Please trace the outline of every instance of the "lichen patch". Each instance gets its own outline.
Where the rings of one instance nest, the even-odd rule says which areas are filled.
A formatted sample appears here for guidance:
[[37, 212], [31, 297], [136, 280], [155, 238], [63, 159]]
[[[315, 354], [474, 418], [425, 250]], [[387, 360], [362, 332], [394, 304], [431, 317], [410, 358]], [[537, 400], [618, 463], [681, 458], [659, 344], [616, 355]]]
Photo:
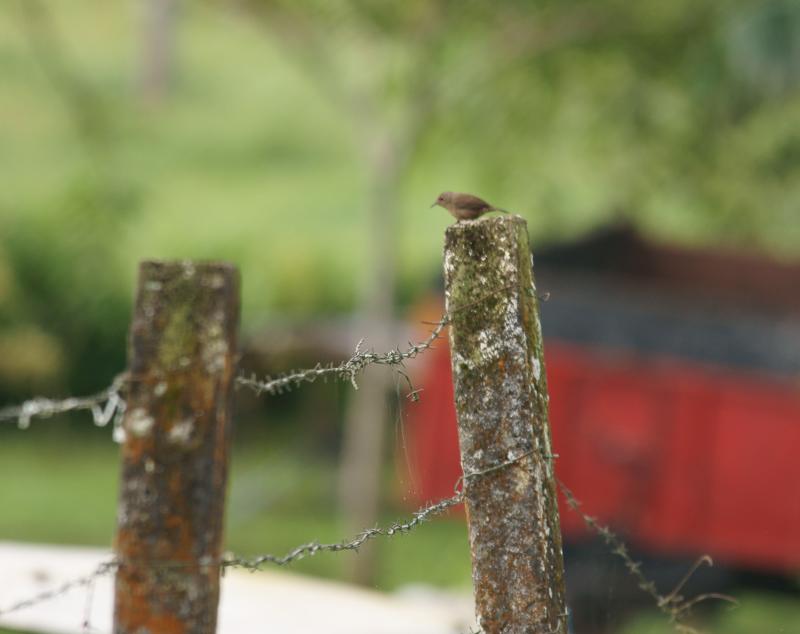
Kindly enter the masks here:
[[126, 419], [126, 428], [133, 436], [140, 437], [148, 435], [152, 430], [155, 422], [153, 418], [148, 415], [146, 410], [142, 408], [134, 408], [128, 415]]

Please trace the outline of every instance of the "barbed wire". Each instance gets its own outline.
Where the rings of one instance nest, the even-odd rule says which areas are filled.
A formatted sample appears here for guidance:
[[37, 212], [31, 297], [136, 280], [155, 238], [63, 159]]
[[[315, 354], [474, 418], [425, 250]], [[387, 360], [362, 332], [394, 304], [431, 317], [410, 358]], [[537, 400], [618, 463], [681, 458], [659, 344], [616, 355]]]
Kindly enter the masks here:
[[644, 574], [641, 562], [634, 560], [630, 554], [626, 543], [606, 525], [602, 524], [598, 519], [581, 511], [581, 503], [561, 480], [557, 481], [569, 508], [581, 516], [587, 526], [601, 537], [612, 553], [621, 559], [641, 590], [653, 598], [658, 609], [668, 616], [676, 631], [682, 634], [702, 634], [697, 629], [681, 622], [690, 615], [691, 607], [701, 602], [713, 599], [725, 601], [738, 606], [738, 601], [733, 597], [719, 593], [704, 593], [691, 598], [685, 598], [679, 593], [701, 565], [714, 565], [710, 556], [704, 555], [697, 559], [686, 574], [670, 593], [663, 595], [659, 592], [655, 583]]
[[89, 587], [98, 579], [115, 571], [119, 565], [115, 558], [101, 563], [90, 573], [67, 581], [51, 589], [39, 593], [25, 599], [20, 600], [4, 608], [0, 608], [0, 617], [55, 599], [75, 589], [82, 587]]
[[[306, 383], [311, 383], [321, 378], [333, 378], [350, 382], [355, 389], [359, 389], [355, 378], [370, 365], [403, 366], [405, 362], [412, 359], [431, 348], [436, 340], [440, 338], [443, 330], [451, 322], [453, 314], [481, 303], [502, 292], [509, 290], [515, 285], [511, 283], [502, 286], [474, 300], [452, 308], [436, 322], [422, 322], [434, 327], [427, 339], [417, 343], [408, 342], [408, 349], [402, 350], [398, 347], [385, 353], [377, 353], [372, 350], [362, 352], [363, 338], [359, 341], [352, 356], [338, 365], [324, 365], [318, 364], [312, 368], [296, 370], [276, 377], [267, 377], [259, 379], [252, 375], [248, 376], [241, 375], [236, 378], [236, 384], [252, 389], [258, 395], [265, 393], [272, 395], [280, 394]], [[407, 376], [404, 375], [409, 384], [412, 400], [417, 400], [417, 393]], [[549, 300], [549, 293], [544, 293], [536, 296], [542, 301]]]
[[[148, 566], [163, 568], [200, 567], [218, 565], [221, 573], [230, 568], [240, 568], [252, 571], [260, 570], [267, 564], [282, 566], [325, 552], [357, 551], [368, 541], [380, 536], [390, 537], [409, 533], [427, 521], [464, 501], [464, 490], [459, 490], [452, 496], [426, 506], [413, 513], [411, 519], [361, 531], [352, 539], [329, 543], [315, 541], [300, 545], [281, 555], [266, 553], [251, 557], [224, 556], [217, 564], [210, 562], [146, 562]], [[668, 616], [676, 631], [682, 634], [701, 634], [698, 630], [682, 622], [690, 614], [691, 608], [700, 602], [712, 599], [722, 600], [737, 604], [736, 598], [718, 593], [706, 593], [690, 598], [683, 597], [680, 592], [691, 577], [702, 564], [713, 565], [709, 556], [700, 557], [673, 590], [665, 595], [659, 592], [654, 582], [643, 573], [640, 563], [632, 558], [624, 541], [607, 526], [580, 510], [581, 504], [567, 486], [559, 480], [558, 484], [570, 508], [581, 516], [589, 528], [602, 537], [612, 553], [622, 559], [626, 568], [636, 581], [639, 588], [653, 598], [657, 607]], [[91, 587], [97, 579], [115, 571], [123, 565], [142, 565], [142, 562], [128, 561], [113, 558], [100, 564], [89, 574], [70, 580], [55, 587], [0, 609], [0, 617], [54, 599], [80, 587]], [[484, 470], [464, 475], [456, 481], [455, 488], [468, 479], [483, 476], [514, 464], [531, 452], [526, 453]]]
[[[275, 378], [258, 379], [254, 376], [248, 377], [241, 375], [235, 378], [236, 384], [252, 389], [257, 394], [278, 395], [304, 383], [312, 383], [320, 378], [333, 377], [348, 381], [358, 390], [356, 378], [369, 365], [379, 365], [400, 366], [432, 347], [450, 321], [450, 317], [446, 314], [438, 321], [428, 337], [419, 343], [410, 343], [407, 349], [396, 348], [384, 353], [378, 353], [373, 350], [362, 351], [363, 339], [359, 341], [352, 356], [338, 365], [323, 366], [319, 364], [311, 368], [293, 371]], [[95, 424], [99, 426], [106, 426], [111, 420], [115, 420], [115, 439], [121, 440], [121, 420], [126, 408], [126, 403], [121, 395], [128, 377], [126, 372], [116, 377], [110, 386], [92, 395], [83, 397], [70, 397], [59, 400], [40, 396], [25, 401], [21, 404], [0, 409], [0, 422], [16, 422], [19, 429], [28, 429], [33, 418], [47, 418], [60, 414], [76, 411], [89, 411]], [[417, 395], [409, 380], [412, 398], [416, 401]]]
[[394, 523], [382, 528], [377, 527], [364, 530], [351, 540], [327, 544], [313, 542], [299, 546], [280, 557], [270, 554], [262, 555], [252, 558], [225, 558], [222, 563], [222, 567], [241, 567], [249, 569], [257, 569], [265, 563], [270, 563], [282, 566], [304, 557], [326, 551], [331, 552], [339, 552], [347, 550], [357, 550], [367, 541], [378, 536], [385, 536], [389, 537], [410, 532], [421, 524], [464, 501], [464, 491], [459, 488], [463, 482], [473, 478], [480, 477], [515, 464], [531, 454], [533, 450], [511, 458], [485, 469], [465, 474], [458, 478], [454, 486], [454, 495], [431, 504], [415, 512], [410, 520]]
[[7, 407], [0, 409], [0, 422], [15, 422], [20, 429], [28, 429], [33, 418], [46, 418], [73, 411], [89, 411], [95, 424], [99, 426], [106, 426], [110, 421], [115, 420], [115, 425], [120, 422], [126, 406], [121, 394], [128, 376], [123, 373], [116, 377], [110, 386], [92, 395], [84, 397], [71, 397], [60, 400], [43, 397], [35, 397], [24, 402], [20, 405]]
[[[446, 314], [438, 321], [428, 337], [423, 342], [410, 343], [407, 349], [396, 348], [384, 353], [378, 353], [373, 350], [362, 352], [363, 339], [359, 341], [352, 356], [338, 365], [322, 366], [318, 364], [312, 368], [297, 370], [275, 378], [258, 379], [241, 375], [235, 378], [236, 384], [252, 389], [258, 395], [264, 394], [277, 395], [306, 383], [312, 383], [320, 378], [333, 377], [348, 381], [358, 390], [356, 378], [369, 365], [381, 365], [398, 366], [431, 348], [434, 342], [441, 337], [441, 332], [449, 323], [450, 317]], [[120, 422], [126, 405], [121, 393], [127, 380], [127, 373], [119, 374], [109, 387], [92, 395], [83, 397], [70, 397], [59, 400], [40, 396], [25, 401], [21, 404], [0, 409], [0, 422], [16, 422], [19, 429], [28, 429], [33, 418], [46, 418], [73, 411], [89, 411], [95, 424], [99, 426], [106, 426], [113, 418]], [[412, 385], [412, 398], [417, 397]]]
[[401, 366], [406, 361], [414, 358], [421, 353], [431, 348], [434, 342], [440, 338], [442, 330], [450, 323], [450, 315], [444, 315], [435, 325], [427, 339], [418, 343], [409, 342], [407, 349], [402, 350], [398, 347], [385, 353], [377, 353], [373, 350], [361, 351], [364, 339], [358, 341], [353, 356], [337, 365], [317, 365], [312, 368], [298, 370], [273, 378], [268, 376], [264, 379], [260, 380], [253, 376], [248, 377], [241, 375], [236, 378], [236, 384], [252, 389], [258, 395], [264, 394], [277, 395], [299, 386], [304, 383], [312, 383], [318, 379], [330, 377], [350, 382], [355, 389], [359, 389], [355, 378], [370, 365], [378, 365]]
[[397, 535], [409, 533], [423, 523], [451, 508], [463, 501], [463, 492], [458, 492], [454, 496], [441, 500], [415, 512], [410, 520], [403, 522], [396, 522], [384, 527], [369, 528], [362, 531], [354, 538], [350, 540], [327, 544], [316, 542], [312, 542], [296, 547], [281, 557], [270, 554], [264, 554], [249, 558], [225, 558], [221, 564], [223, 568], [234, 567], [239, 567], [251, 570], [258, 570], [266, 563], [283, 566], [298, 560], [324, 552], [358, 551], [363, 544], [372, 539], [379, 536], [391, 537]]
[[[469, 308], [511, 288], [514, 284], [508, 284], [490, 292], [483, 296], [452, 309], [436, 322], [423, 322], [434, 327], [426, 339], [417, 343], [409, 342], [407, 348], [402, 350], [398, 347], [383, 353], [362, 350], [364, 338], [358, 342], [351, 357], [337, 365], [317, 365], [311, 368], [297, 370], [275, 377], [258, 378], [253, 376], [238, 375], [234, 384], [252, 389], [256, 394], [278, 395], [306, 383], [311, 383], [321, 378], [334, 378], [348, 381], [358, 390], [356, 377], [370, 365], [403, 366], [405, 362], [432, 348], [435, 341], [439, 339], [443, 330], [450, 322], [454, 313]], [[95, 425], [104, 426], [114, 419], [114, 437], [119, 442], [123, 439], [121, 421], [127, 405], [121, 395], [129, 376], [125, 372], [118, 375], [109, 387], [93, 395], [82, 397], [70, 397], [59, 400], [39, 396], [28, 400], [21, 404], [0, 409], [0, 423], [16, 421], [19, 429], [27, 429], [34, 418], [46, 418], [73, 411], [90, 411]], [[418, 392], [414, 389], [408, 376], [401, 372], [408, 382], [412, 400], [418, 400]], [[538, 296], [544, 302], [549, 298], [549, 292]]]
[[[385, 353], [362, 350], [364, 339], [359, 341], [352, 356], [339, 364], [297, 370], [274, 378], [236, 377], [236, 384], [252, 389], [257, 394], [276, 395], [321, 378], [332, 378], [348, 381], [358, 390], [356, 379], [369, 365], [403, 366], [405, 362], [430, 349], [451, 320], [452, 310], [438, 321], [429, 324], [435, 326], [427, 338], [402, 350], [398, 347]], [[252, 557], [226, 556], [216, 563], [146, 562], [148, 566], [170, 567], [203, 566], [219, 566], [221, 572], [229, 568], [242, 568], [255, 572], [268, 564], [282, 566], [324, 552], [358, 551], [366, 542], [380, 536], [389, 537], [410, 532], [425, 522], [464, 501], [463, 490], [447, 498], [420, 509], [409, 520], [363, 530], [352, 539], [329, 543], [311, 542], [297, 546], [283, 555], [265, 553]], [[641, 571], [641, 563], [632, 558], [624, 541], [605, 525], [579, 509], [580, 503], [562, 481], [558, 482], [569, 507], [580, 515], [589, 528], [602, 538], [613, 554], [621, 558], [640, 589], [653, 598], [658, 608], [667, 615], [677, 631], [683, 634], [700, 634], [697, 630], [683, 623], [694, 605], [706, 600], [715, 599], [737, 603], [733, 597], [717, 593], [705, 593], [689, 599], [679, 593], [701, 565], [714, 565], [709, 556], [699, 558], [676, 587], [666, 595], [660, 594], [654, 582]], [[95, 424], [103, 427], [114, 419], [115, 437], [122, 432], [121, 423], [126, 407], [122, 394], [128, 377], [124, 373], [117, 376], [108, 388], [87, 397], [72, 397], [61, 400], [37, 397], [18, 405], [0, 409], [0, 423], [15, 421], [20, 429], [27, 429], [34, 418], [45, 418], [72, 411], [89, 411]], [[54, 588], [0, 609], [1, 616], [53, 599], [80, 587], [92, 587], [95, 581], [124, 565], [143, 565], [142, 562], [122, 561], [116, 558], [101, 563], [92, 573], [66, 582]], [[461, 477], [456, 483], [455, 489], [467, 479], [482, 476], [508, 466], [529, 455], [530, 451], [502, 463]], [[505, 287], [456, 309], [467, 308], [506, 288]], [[409, 381], [412, 398], [417, 395]]]
[[288, 565], [296, 561], [325, 552], [357, 551], [366, 542], [380, 536], [389, 537], [410, 533], [419, 526], [463, 501], [463, 492], [458, 492], [453, 496], [428, 505], [413, 513], [412, 518], [401, 522], [395, 522], [383, 527], [367, 528], [351, 539], [330, 543], [310, 542], [296, 547], [281, 556], [267, 553], [251, 557], [238, 557], [226, 554], [219, 562], [171, 562], [159, 561], [141, 562], [129, 560], [125, 561], [115, 557], [101, 563], [90, 573], [65, 582], [53, 588], [14, 603], [4, 608], [0, 608], [0, 617], [54, 599], [80, 587], [90, 586], [98, 579], [125, 565], [144, 565], [160, 568], [178, 568], [219, 566], [221, 571], [231, 568], [241, 568], [252, 571], [258, 570], [269, 564], [280, 566]]
[[177, 562], [155, 561], [144, 562], [129, 560], [123, 561], [116, 557], [102, 563], [91, 573], [66, 582], [54, 588], [17, 602], [5, 608], [0, 608], [0, 618], [11, 613], [58, 597], [79, 587], [90, 586], [98, 579], [116, 570], [124, 565], [144, 565], [161, 568], [209, 567], [217, 565], [221, 572], [230, 568], [240, 568], [252, 571], [258, 570], [269, 564], [280, 566], [288, 565], [296, 561], [325, 552], [357, 551], [368, 541], [381, 536], [386, 537], [407, 534], [426, 522], [464, 501], [463, 489], [459, 490], [460, 485], [467, 480], [489, 474], [517, 463], [532, 452], [526, 452], [491, 467], [463, 475], [454, 484], [454, 495], [423, 507], [413, 513], [410, 519], [384, 526], [364, 529], [352, 539], [329, 543], [322, 543], [315, 541], [300, 545], [281, 555], [266, 553], [251, 557], [238, 557], [234, 555], [226, 555], [218, 562]]

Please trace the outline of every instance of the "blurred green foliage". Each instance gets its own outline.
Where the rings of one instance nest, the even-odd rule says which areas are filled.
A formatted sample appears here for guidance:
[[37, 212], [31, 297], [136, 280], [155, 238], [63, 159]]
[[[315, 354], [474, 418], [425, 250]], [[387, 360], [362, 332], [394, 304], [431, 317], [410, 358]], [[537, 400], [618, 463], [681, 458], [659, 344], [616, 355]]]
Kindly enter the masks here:
[[245, 326], [255, 327], [272, 313], [336, 312], [354, 307], [369, 266], [368, 208], [378, 190], [396, 210], [400, 298], [409, 298], [436, 276], [446, 215], [427, 206], [441, 189], [473, 191], [527, 217], [535, 242], [572, 236], [607, 222], [626, 218], [654, 238], [755, 249], [788, 258], [800, 252], [800, 5], [790, 0], [643, 0], [633, 4], [619, 0], [482, 1], [260, 0], [183, 2], [176, 24], [176, 74], [163, 101], [144, 101], [138, 82], [143, 22], [139, 5], [76, 0], [68, 4], [35, 0], [2, 4], [0, 12], [0, 359], [0, 398], [40, 391], [84, 392], [105, 384], [124, 363], [124, 342], [137, 260], [147, 257], [226, 258], [242, 266]]

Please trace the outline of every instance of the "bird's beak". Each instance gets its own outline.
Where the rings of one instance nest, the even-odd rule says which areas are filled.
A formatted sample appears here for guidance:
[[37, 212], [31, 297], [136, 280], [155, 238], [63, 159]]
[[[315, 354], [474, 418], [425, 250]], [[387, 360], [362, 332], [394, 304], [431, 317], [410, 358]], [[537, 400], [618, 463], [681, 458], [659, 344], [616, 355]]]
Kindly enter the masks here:
[[434, 203], [432, 203], [430, 207], [432, 208], [436, 206], [438, 203], [438, 201], [434, 201]]

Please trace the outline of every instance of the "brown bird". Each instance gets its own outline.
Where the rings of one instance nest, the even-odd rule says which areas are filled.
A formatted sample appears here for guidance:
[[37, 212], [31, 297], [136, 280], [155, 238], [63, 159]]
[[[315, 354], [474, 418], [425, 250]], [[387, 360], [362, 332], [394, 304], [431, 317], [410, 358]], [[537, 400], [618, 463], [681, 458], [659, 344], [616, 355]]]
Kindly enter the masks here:
[[478, 197], [470, 194], [450, 192], [443, 192], [430, 207], [439, 206], [444, 208], [453, 216], [458, 220], [472, 220], [478, 218], [487, 212], [496, 211], [505, 213], [509, 213], [507, 210], [495, 207]]

